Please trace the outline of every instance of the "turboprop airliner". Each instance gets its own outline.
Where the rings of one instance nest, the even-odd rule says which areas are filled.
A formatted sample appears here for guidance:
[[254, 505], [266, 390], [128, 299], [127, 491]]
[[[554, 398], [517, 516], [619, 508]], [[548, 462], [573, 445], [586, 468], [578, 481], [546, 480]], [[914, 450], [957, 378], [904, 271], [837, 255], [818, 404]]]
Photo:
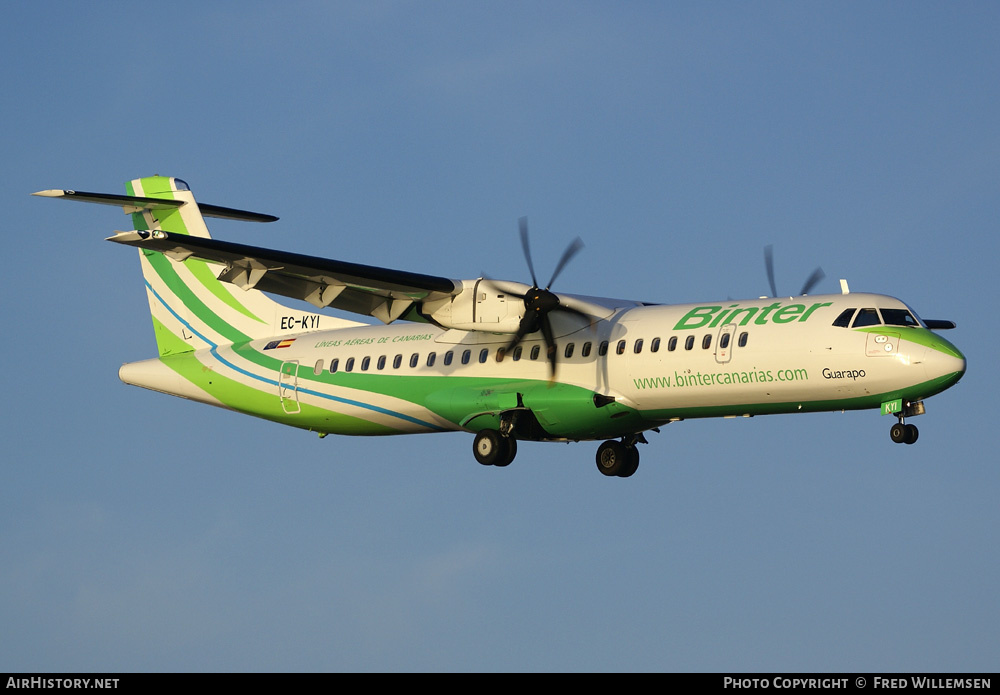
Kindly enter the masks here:
[[[271, 223], [276, 217], [197, 202], [184, 180], [157, 176], [129, 181], [124, 195], [50, 189], [33, 195], [118, 206], [131, 216], [131, 230], [115, 232], [108, 240], [138, 248], [159, 356], [122, 365], [118, 376], [126, 383], [327, 435], [385, 435], [460, 431], [473, 434], [473, 454], [481, 465], [506, 466], [516, 457], [518, 441], [598, 441], [596, 466], [606, 476], [629, 477], [636, 471], [646, 433], [687, 418], [744, 417], [767, 414], [874, 409], [892, 417], [891, 441], [913, 445], [919, 433], [909, 419], [925, 412], [924, 400], [956, 384], [966, 371], [966, 357], [937, 331], [956, 327], [950, 320], [923, 320], [901, 300], [886, 295], [851, 292], [843, 280], [840, 294], [808, 295], [816, 274], [798, 296], [776, 296], [770, 257], [766, 255], [772, 294], [765, 298], [670, 304], [588, 297], [552, 291], [554, 279], [582, 245], [570, 244], [544, 289], [536, 279], [525, 220], [519, 229], [532, 284], [482, 278], [457, 280], [244, 245], [210, 238], [204, 216]], [[305, 300], [318, 311], [287, 308], [269, 295]], [[367, 318], [366, 323], [319, 311], [327, 308]]]

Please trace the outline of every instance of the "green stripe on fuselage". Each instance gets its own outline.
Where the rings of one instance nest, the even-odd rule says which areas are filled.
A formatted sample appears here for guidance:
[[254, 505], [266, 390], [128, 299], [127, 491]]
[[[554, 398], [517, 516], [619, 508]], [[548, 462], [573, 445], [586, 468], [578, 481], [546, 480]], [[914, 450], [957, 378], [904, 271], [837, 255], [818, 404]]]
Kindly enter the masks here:
[[964, 355], [952, 344], [946, 339], [934, 332], [923, 327], [911, 326], [880, 325], [854, 329], [859, 332], [882, 334], [889, 332], [894, 332], [899, 334], [901, 338], [916, 344], [922, 345], [950, 356], [964, 359]]
[[200, 388], [230, 409], [283, 424], [319, 432], [353, 435], [389, 435], [402, 433], [402, 431], [385, 425], [300, 402], [298, 413], [290, 414], [285, 412], [275, 386], [270, 386], [265, 390], [241, 383], [206, 367], [191, 353], [161, 358], [163, 363], [186, 380]]

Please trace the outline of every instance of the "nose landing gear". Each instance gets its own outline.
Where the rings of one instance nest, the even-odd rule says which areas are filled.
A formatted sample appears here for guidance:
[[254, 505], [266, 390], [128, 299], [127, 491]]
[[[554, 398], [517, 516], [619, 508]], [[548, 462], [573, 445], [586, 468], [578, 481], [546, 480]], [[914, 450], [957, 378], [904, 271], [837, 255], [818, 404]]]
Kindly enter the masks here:
[[893, 425], [890, 430], [890, 436], [893, 442], [900, 443], [912, 444], [917, 441], [919, 433], [917, 427], [911, 424], [904, 424], [901, 416], [898, 423]]
[[892, 413], [898, 418], [898, 423], [893, 425], [890, 429], [890, 437], [894, 443], [914, 444], [917, 440], [919, 435], [918, 429], [913, 424], [905, 424], [905, 417], [919, 415], [925, 413], [925, 409], [922, 401], [906, 402], [904, 408], [898, 412]]

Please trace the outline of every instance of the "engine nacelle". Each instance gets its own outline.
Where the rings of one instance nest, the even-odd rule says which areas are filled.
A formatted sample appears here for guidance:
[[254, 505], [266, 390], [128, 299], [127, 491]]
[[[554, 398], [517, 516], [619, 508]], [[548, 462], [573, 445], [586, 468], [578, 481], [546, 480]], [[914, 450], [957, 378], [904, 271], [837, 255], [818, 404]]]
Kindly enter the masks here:
[[[463, 290], [458, 295], [435, 301], [423, 302], [423, 312], [439, 324], [447, 328], [470, 331], [474, 330], [498, 333], [516, 333], [524, 311], [524, 303], [521, 297], [508, 294], [488, 280], [480, 278], [475, 280], [462, 280]], [[526, 293], [531, 287], [522, 284], [505, 282], [504, 285], [521, 294]]]

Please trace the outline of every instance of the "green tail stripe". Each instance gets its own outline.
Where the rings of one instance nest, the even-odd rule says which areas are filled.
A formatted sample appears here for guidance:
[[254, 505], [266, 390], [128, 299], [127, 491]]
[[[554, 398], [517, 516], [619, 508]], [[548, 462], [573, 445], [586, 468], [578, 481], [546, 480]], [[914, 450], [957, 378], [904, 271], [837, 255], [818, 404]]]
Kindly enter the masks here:
[[[146, 257], [155, 271], [168, 288], [189, 311], [196, 317], [229, 342], [246, 342], [250, 337], [244, 334], [223, 320], [208, 307], [201, 300], [183, 281], [177, 274], [169, 259], [158, 252], [152, 252]], [[174, 311], [180, 307], [173, 307]]]
[[178, 354], [192, 351], [193, 347], [171, 331], [154, 316], [152, 318], [156, 340], [159, 351], [161, 357], [173, 354]]
[[200, 283], [211, 293], [228, 306], [251, 319], [261, 323], [268, 323], [254, 314], [245, 307], [231, 294], [224, 288], [206, 262], [196, 259], [187, 259], [184, 263]]

